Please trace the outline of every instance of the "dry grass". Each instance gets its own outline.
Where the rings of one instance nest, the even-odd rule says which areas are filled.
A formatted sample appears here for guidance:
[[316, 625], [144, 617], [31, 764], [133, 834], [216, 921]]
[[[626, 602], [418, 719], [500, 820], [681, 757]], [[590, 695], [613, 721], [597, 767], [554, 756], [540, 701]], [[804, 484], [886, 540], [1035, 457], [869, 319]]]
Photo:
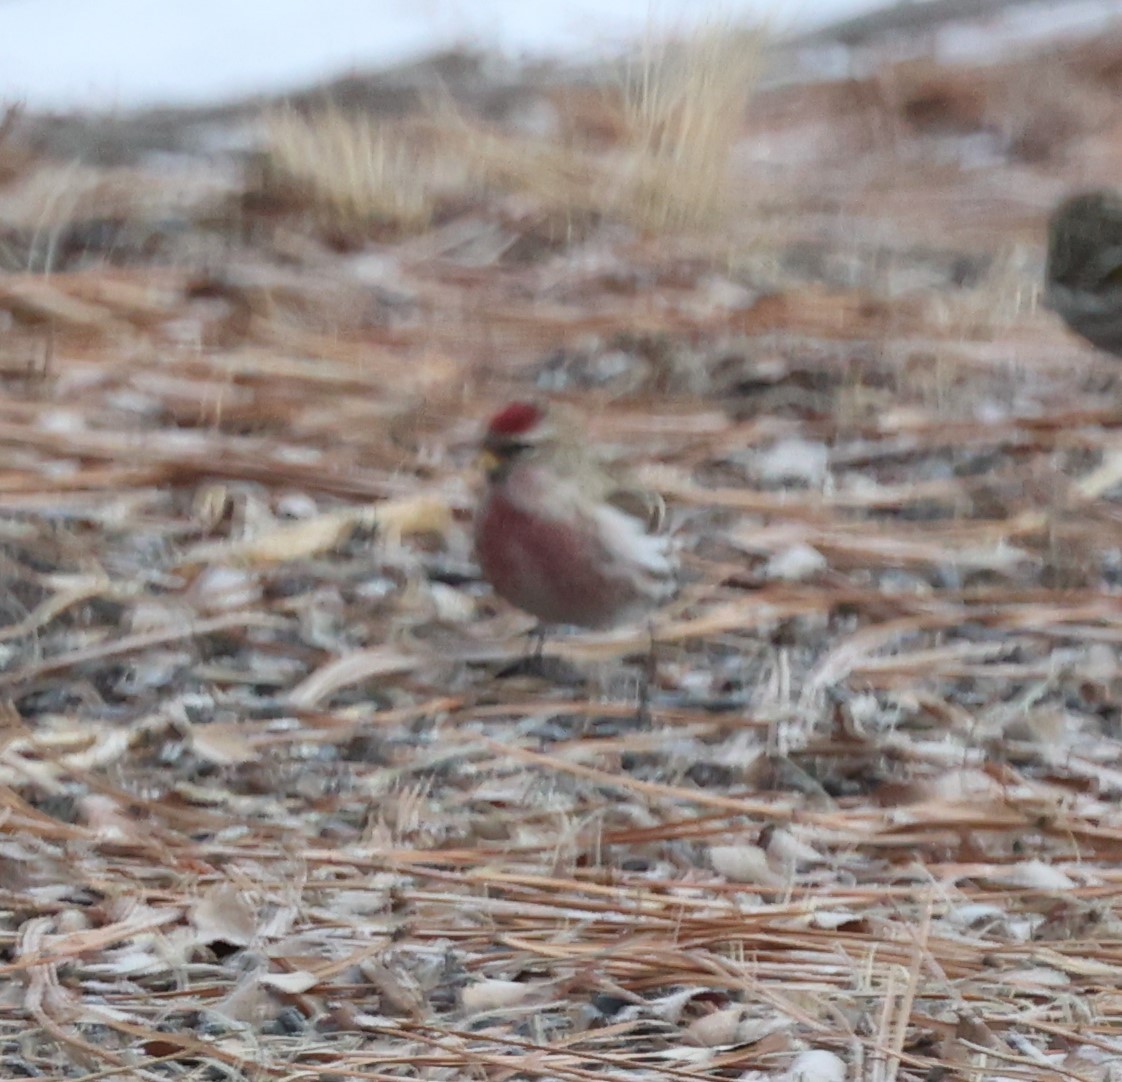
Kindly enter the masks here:
[[605, 177], [596, 155], [541, 139], [513, 134], [482, 124], [451, 103], [443, 101], [434, 107], [432, 122], [436, 140], [463, 158], [470, 172], [484, 185], [503, 191], [526, 192], [547, 208], [558, 208], [575, 215], [587, 215], [613, 205], [616, 197], [604, 189]]
[[597, 214], [626, 221], [651, 234], [719, 225], [728, 207], [732, 152], [738, 140], [748, 102], [765, 64], [767, 36], [763, 31], [711, 25], [682, 41], [648, 41], [640, 57], [631, 64], [618, 99], [605, 89], [602, 106], [619, 138], [609, 151], [591, 149], [575, 138], [560, 144], [542, 138], [514, 135], [486, 127], [452, 109], [441, 109], [433, 120], [442, 139], [449, 139], [485, 183], [529, 194], [547, 207], [579, 215]]
[[332, 230], [362, 233], [377, 231], [418, 232], [430, 222], [442, 194], [467, 195], [469, 178], [484, 186], [528, 194], [545, 210], [580, 218], [603, 216], [624, 220], [651, 234], [716, 226], [728, 208], [731, 160], [751, 94], [763, 68], [767, 39], [764, 31], [710, 25], [683, 41], [650, 41], [629, 68], [619, 96], [605, 88], [601, 105], [619, 138], [615, 148], [594, 150], [575, 137], [561, 141], [515, 134], [480, 122], [444, 97], [432, 106], [426, 123], [397, 124], [329, 108], [307, 115], [288, 108], [267, 116], [265, 193], [310, 209]]
[[649, 41], [627, 80], [624, 98], [625, 141], [621, 169], [625, 182], [620, 208], [627, 217], [646, 230], [655, 232], [719, 224], [728, 207], [732, 152], [740, 138], [746, 108], [766, 63], [767, 34], [762, 30], [709, 26], [681, 43]]
[[330, 107], [306, 116], [291, 108], [275, 111], [266, 117], [266, 153], [270, 169], [269, 190], [313, 209], [331, 228], [363, 234], [373, 229], [415, 233], [427, 226], [434, 211], [433, 160], [399, 127], [376, 118], [348, 114]]

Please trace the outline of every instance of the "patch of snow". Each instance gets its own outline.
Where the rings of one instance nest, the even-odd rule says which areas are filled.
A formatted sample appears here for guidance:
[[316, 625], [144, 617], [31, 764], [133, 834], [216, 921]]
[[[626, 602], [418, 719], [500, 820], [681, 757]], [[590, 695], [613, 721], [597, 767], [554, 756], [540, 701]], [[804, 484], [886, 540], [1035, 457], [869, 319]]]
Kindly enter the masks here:
[[516, 56], [590, 59], [615, 53], [647, 32], [683, 29], [710, 20], [769, 21], [780, 30], [815, 26], [879, 6], [875, 0], [801, 0], [779, 15], [771, 0], [579, 0], [417, 0], [409, 5], [390, 0], [275, 0], [267, 5], [245, 0], [8, 0], [0, 5], [0, 100], [22, 100], [32, 109], [125, 109], [151, 106], [213, 103], [256, 93], [281, 92], [352, 71], [374, 69], [407, 61], [447, 48], [481, 46]]

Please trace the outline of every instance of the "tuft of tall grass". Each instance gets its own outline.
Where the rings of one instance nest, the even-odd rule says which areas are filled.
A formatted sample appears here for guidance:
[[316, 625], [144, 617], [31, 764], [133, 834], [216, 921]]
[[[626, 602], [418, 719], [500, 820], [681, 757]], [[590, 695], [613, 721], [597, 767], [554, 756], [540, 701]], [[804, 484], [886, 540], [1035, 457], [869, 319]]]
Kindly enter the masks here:
[[652, 231], [710, 225], [720, 220], [727, 208], [731, 177], [731, 158], [747, 104], [762, 74], [767, 37], [763, 30], [709, 25], [678, 44], [649, 40], [628, 73], [623, 100], [625, 139], [623, 158], [624, 182], [619, 193], [625, 214], [639, 227]]
[[747, 105], [763, 71], [767, 36], [763, 30], [711, 25], [682, 40], [659, 43], [650, 38], [624, 73], [622, 92], [614, 102], [605, 91], [604, 106], [619, 134], [616, 145], [598, 154], [574, 139], [560, 143], [497, 131], [464, 116], [449, 106], [436, 114], [433, 122], [443, 141], [455, 146], [473, 173], [487, 183], [530, 194], [551, 208], [602, 214], [624, 220], [649, 233], [718, 224], [727, 208], [731, 182], [731, 160]]
[[332, 106], [306, 116], [289, 107], [266, 116], [266, 157], [269, 174], [267, 184], [290, 201], [306, 204], [335, 227], [346, 230], [388, 229], [405, 233], [427, 227], [433, 212], [431, 169], [422, 148], [401, 129], [369, 117], [347, 114]]

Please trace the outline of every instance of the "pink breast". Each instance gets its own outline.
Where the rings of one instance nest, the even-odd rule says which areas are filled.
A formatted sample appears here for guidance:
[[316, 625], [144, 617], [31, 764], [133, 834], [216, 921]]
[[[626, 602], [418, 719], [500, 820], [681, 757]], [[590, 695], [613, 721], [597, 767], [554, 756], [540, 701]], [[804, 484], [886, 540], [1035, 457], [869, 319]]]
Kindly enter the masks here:
[[584, 523], [571, 524], [533, 515], [507, 498], [499, 488], [491, 491], [480, 510], [476, 525], [476, 550], [484, 575], [499, 595], [514, 605], [548, 623], [570, 624], [592, 628], [609, 626], [621, 617], [635, 599], [634, 586], [626, 579], [614, 574], [604, 560], [604, 551], [596, 535], [581, 527]]

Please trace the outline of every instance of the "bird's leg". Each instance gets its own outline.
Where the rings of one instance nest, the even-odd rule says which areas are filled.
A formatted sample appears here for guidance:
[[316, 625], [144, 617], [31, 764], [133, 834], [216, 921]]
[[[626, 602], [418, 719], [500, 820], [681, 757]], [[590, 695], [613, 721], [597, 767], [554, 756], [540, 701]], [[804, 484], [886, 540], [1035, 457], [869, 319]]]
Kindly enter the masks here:
[[529, 633], [531, 641], [531, 648], [529, 652], [522, 660], [522, 669], [525, 674], [546, 678], [546, 663], [543, 652], [547, 634], [546, 626], [540, 620]]
[[656, 646], [653, 620], [648, 620], [647, 626], [648, 636], [648, 649], [640, 676], [637, 716], [637, 725], [641, 728], [651, 728], [651, 721], [650, 704], [652, 687], [655, 685], [657, 674]]
[[546, 624], [539, 622], [528, 633], [530, 640], [529, 649], [516, 660], [498, 672], [499, 677], [526, 676], [546, 677], [546, 660], [543, 653], [547, 633]]
[[534, 666], [540, 669], [543, 661], [543, 653], [547, 632], [544, 624], [539, 621], [530, 633], [533, 641], [533, 648], [530, 657]]

